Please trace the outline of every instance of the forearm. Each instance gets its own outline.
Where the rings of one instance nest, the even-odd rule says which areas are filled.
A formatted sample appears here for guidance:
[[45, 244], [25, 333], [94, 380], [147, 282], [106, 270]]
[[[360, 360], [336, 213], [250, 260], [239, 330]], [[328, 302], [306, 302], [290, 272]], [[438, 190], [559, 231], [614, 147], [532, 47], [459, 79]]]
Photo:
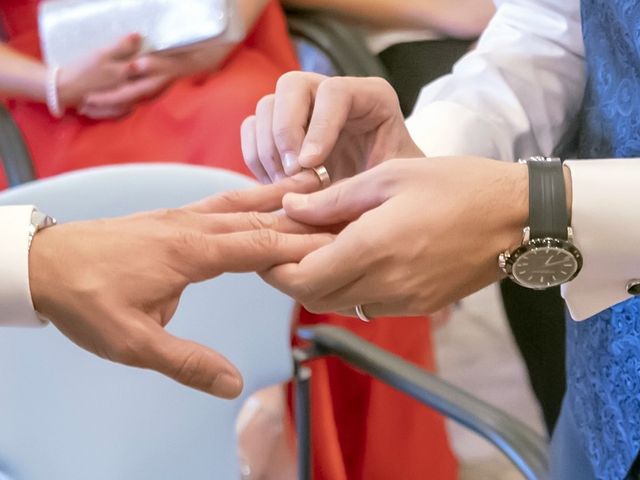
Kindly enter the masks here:
[[424, 88], [408, 124], [414, 139], [427, 156], [460, 155], [473, 155], [509, 160], [536, 155], [550, 155], [569, 130], [581, 105], [586, 77], [580, 19], [579, 1], [557, 2], [553, 0], [506, 0], [501, 5], [475, 50], [469, 53], [455, 65], [452, 74], [443, 77]]
[[0, 43], [0, 93], [6, 97], [20, 97], [40, 101], [44, 101], [46, 97], [46, 68], [43, 63], [35, 59], [22, 54], [16, 51], [4, 43]]
[[356, 20], [360, 20], [369, 24], [385, 28], [407, 28], [430, 29], [452, 37], [472, 38], [478, 36], [484, 28], [494, 12], [492, 0], [411, 0], [400, 2], [393, 0], [283, 0], [284, 5], [296, 7], [320, 9], [328, 9]]

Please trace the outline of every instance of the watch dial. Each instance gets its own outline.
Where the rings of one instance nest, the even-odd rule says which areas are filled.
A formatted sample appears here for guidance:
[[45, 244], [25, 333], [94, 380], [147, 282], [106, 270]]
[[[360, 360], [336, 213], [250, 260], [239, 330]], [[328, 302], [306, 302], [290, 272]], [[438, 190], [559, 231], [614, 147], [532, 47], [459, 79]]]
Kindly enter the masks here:
[[543, 289], [559, 285], [566, 282], [572, 278], [578, 269], [579, 265], [576, 259], [571, 253], [564, 249], [551, 246], [535, 248], [524, 253], [515, 260], [512, 267], [512, 274], [519, 283], [529, 288], [539, 289]]

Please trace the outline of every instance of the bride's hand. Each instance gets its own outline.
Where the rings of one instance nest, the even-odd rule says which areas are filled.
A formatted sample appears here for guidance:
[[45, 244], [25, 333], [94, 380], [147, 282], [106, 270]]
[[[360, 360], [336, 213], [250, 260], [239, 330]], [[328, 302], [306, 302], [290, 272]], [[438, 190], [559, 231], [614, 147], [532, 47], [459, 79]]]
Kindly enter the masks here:
[[107, 91], [95, 92], [87, 96], [80, 109], [81, 113], [92, 118], [109, 117], [111, 112], [129, 112], [142, 102], [155, 98], [174, 83], [178, 79], [200, 73], [214, 71], [222, 62], [226, 56], [230, 47], [207, 48], [205, 53], [199, 49], [191, 49], [168, 53], [155, 53], [144, 55], [136, 59], [132, 64], [133, 77], [125, 83]]
[[[134, 73], [134, 61], [141, 48], [141, 37], [135, 33], [120, 40], [113, 46], [102, 50], [81, 61], [67, 67], [63, 67], [60, 71], [58, 79], [58, 92], [60, 104], [64, 109], [73, 108], [80, 109], [89, 95], [96, 92], [101, 92], [117, 88], [127, 83]], [[127, 110], [112, 110], [108, 116], [118, 116], [124, 114]]]

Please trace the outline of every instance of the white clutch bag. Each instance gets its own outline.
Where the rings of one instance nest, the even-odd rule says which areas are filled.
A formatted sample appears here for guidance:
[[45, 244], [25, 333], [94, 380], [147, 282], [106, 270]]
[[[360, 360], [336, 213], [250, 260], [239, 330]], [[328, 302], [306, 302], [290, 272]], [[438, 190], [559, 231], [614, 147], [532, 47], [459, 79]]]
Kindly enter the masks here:
[[45, 0], [39, 4], [39, 25], [41, 44], [45, 62], [51, 66], [64, 66], [86, 57], [97, 50], [113, 45], [128, 34], [137, 33], [143, 37], [143, 52], [161, 51], [185, 47], [204, 41], [210, 41], [221, 44], [241, 41], [244, 35], [244, 28], [236, 0]]

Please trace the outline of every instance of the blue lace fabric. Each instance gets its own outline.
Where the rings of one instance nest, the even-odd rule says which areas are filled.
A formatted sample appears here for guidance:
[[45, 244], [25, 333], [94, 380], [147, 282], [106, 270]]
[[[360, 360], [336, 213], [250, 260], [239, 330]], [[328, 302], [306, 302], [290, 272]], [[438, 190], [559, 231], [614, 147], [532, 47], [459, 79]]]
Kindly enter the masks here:
[[568, 399], [575, 422], [581, 434], [590, 461], [598, 479], [621, 479], [625, 478], [640, 449], [640, 299], [635, 298], [608, 309], [583, 322], [569, 321], [567, 327], [567, 345]]
[[[626, 477], [640, 449], [640, 299], [634, 298], [609, 309], [583, 322], [569, 322], [567, 330], [567, 400], [597, 478], [607, 480], [620, 480]], [[588, 78], [580, 126], [579, 158], [640, 157], [640, 2], [636, 0], [582, 0], [581, 5]]]

